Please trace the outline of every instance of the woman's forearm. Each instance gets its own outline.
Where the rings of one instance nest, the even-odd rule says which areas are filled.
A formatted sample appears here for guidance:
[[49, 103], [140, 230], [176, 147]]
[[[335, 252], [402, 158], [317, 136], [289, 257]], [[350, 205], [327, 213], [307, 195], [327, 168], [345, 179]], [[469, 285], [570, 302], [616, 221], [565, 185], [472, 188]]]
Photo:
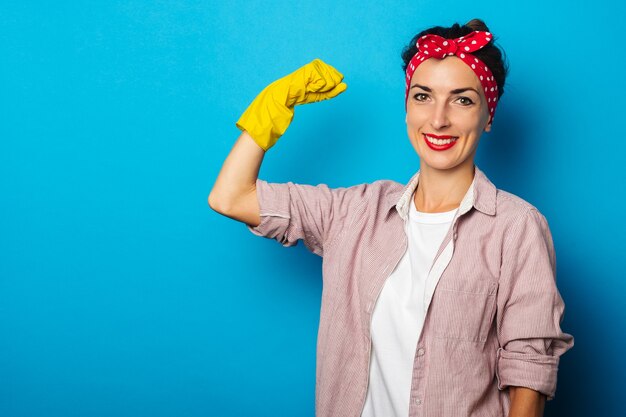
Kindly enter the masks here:
[[509, 387], [511, 402], [510, 411], [508, 417], [542, 417], [544, 412], [545, 399], [545, 395], [531, 389], [523, 387]]

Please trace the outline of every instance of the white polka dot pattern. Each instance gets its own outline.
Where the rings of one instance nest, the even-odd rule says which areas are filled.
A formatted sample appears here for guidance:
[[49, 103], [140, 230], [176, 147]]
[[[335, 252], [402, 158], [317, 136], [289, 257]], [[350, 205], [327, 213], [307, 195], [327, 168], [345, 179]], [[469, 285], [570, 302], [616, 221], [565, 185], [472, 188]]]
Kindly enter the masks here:
[[410, 87], [410, 82], [414, 72], [419, 65], [426, 59], [432, 58], [443, 59], [447, 56], [456, 55], [471, 68], [479, 79], [483, 87], [491, 119], [494, 117], [498, 93], [497, 84], [490, 70], [482, 61], [475, 57], [472, 53], [486, 46], [491, 40], [493, 34], [483, 31], [475, 31], [471, 33], [455, 39], [447, 39], [430, 33], [419, 38], [416, 44], [418, 51], [412, 58], [407, 67], [406, 78], [405, 109], [408, 103], [408, 95]]

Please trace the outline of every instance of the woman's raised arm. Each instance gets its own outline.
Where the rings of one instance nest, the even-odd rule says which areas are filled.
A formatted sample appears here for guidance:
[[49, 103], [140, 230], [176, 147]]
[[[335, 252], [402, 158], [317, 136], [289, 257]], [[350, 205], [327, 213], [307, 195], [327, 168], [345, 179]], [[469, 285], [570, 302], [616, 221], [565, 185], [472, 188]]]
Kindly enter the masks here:
[[270, 149], [284, 133], [293, 119], [295, 105], [317, 102], [334, 97], [346, 90], [347, 85], [342, 82], [343, 76], [338, 70], [318, 59], [314, 60], [288, 75], [268, 85], [254, 100], [235, 124], [243, 132], [233, 147], [224, 163], [208, 199], [209, 206], [214, 210], [229, 217], [256, 227], [260, 222], [259, 206], [256, 192], [256, 182], [265, 151]]

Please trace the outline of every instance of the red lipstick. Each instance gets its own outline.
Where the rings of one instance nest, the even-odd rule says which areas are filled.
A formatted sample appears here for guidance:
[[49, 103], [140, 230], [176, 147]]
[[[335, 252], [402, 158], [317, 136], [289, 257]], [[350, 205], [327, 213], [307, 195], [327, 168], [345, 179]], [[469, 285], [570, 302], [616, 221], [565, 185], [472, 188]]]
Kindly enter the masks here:
[[441, 145], [436, 144], [429, 141], [426, 134], [423, 135], [424, 140], [428, 146], [432, 149], [436, 151], [443, 151], [448, 149], [452, 147], [458, 141], [457, 137], [446, 135], [440, 135], [428, 134], [428, 137], [438, 139], [454, 139], [450, 143]]

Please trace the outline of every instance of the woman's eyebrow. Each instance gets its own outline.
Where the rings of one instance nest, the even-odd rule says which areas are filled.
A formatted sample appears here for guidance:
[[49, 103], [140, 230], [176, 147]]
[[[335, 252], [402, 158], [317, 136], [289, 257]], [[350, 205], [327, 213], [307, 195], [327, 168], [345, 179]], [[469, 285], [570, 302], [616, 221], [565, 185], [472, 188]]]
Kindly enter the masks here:
[[[470, 90], [475, 92], [479, 95], [480, 95], [478, 91], [475, 89], [471, 87], [466, 87], [462, 88], [456, 89], [450, 91], [451, 94], [457, 94]], [[428, 92], [432, 92], [432, 89], [426, 86], [421, 85], [417, 84], [413, 84], [410, 89], [417, 87], [424, 90]]]

